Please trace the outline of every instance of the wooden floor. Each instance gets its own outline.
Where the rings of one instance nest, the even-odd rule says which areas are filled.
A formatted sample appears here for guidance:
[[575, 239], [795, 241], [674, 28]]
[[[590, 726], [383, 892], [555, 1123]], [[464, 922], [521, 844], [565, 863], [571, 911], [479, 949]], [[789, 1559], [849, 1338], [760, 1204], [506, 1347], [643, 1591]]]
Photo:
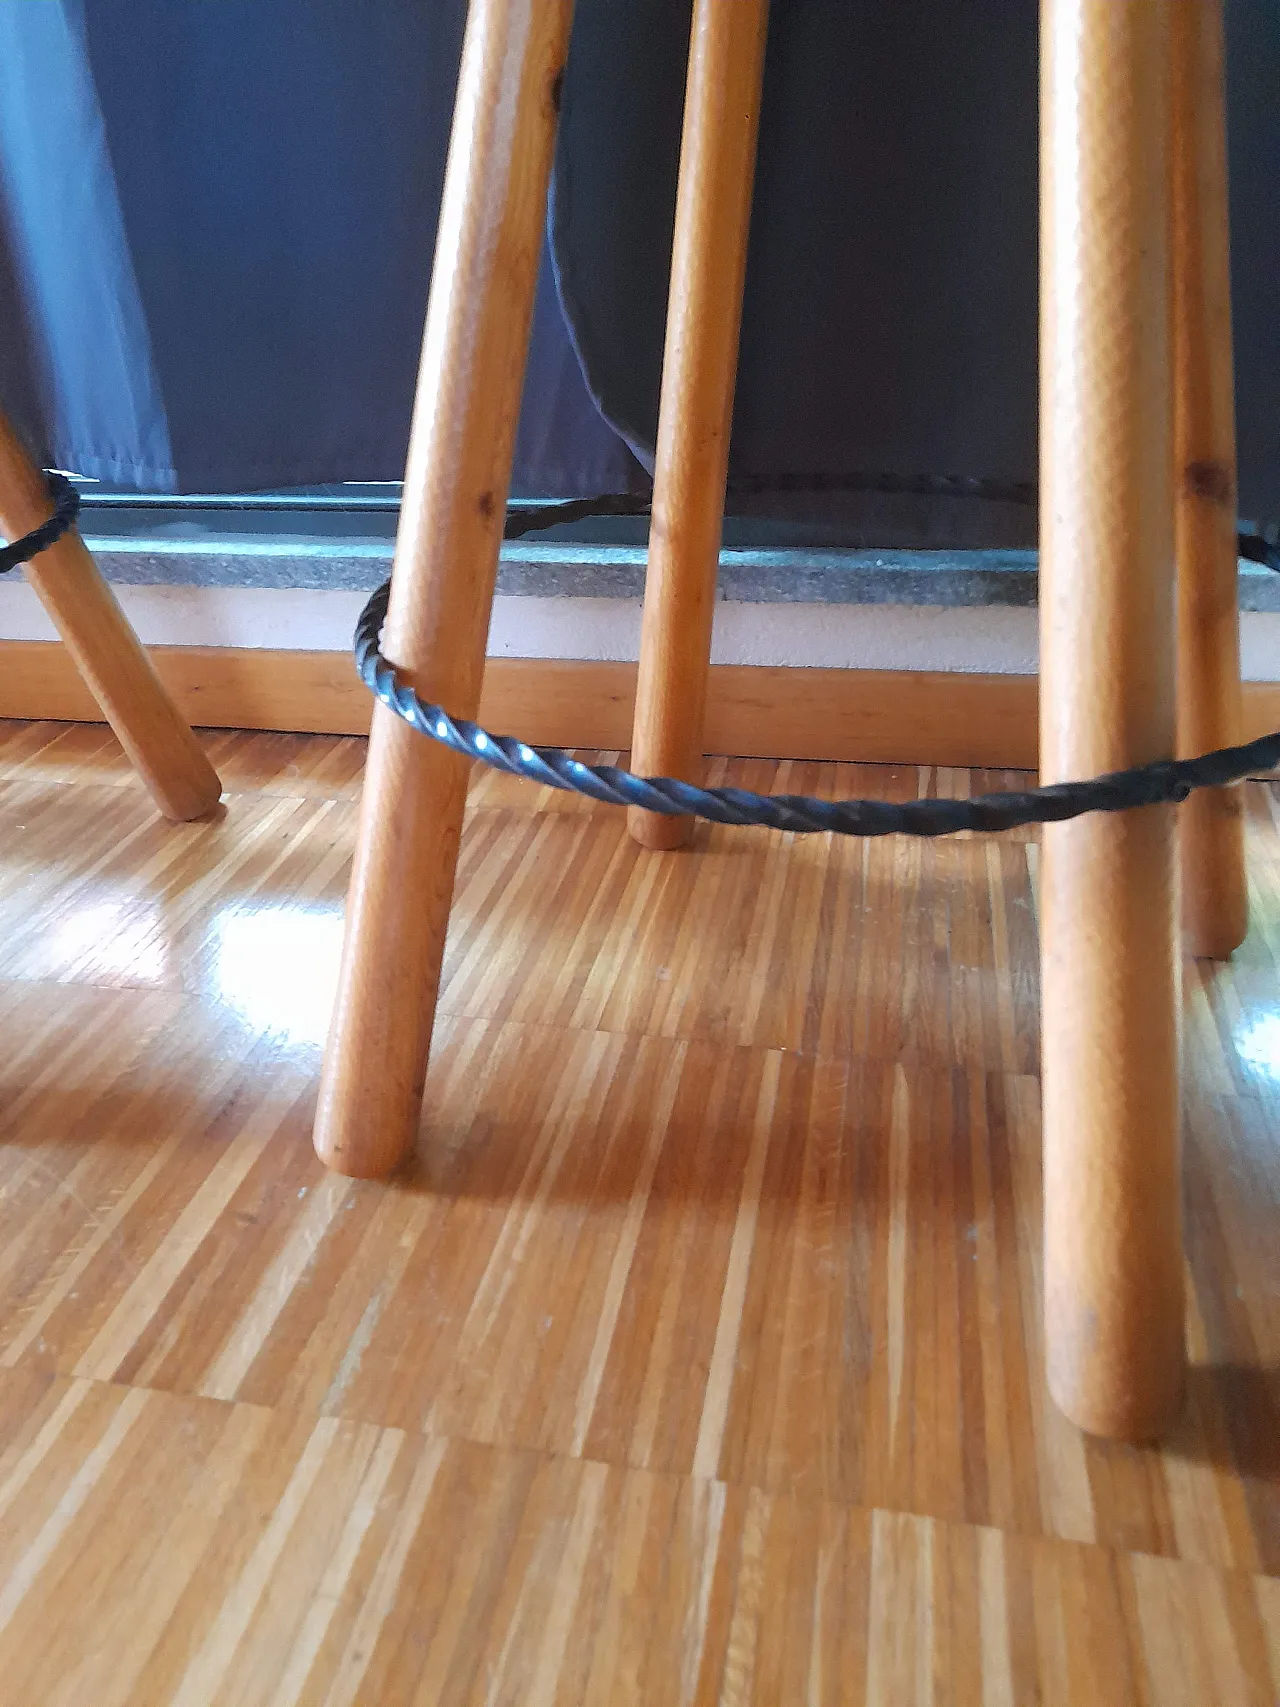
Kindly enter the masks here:
[[[1161, 1451], [1087, 1441], [1050, 1409], [1041, 1380], [1035, 842], [1027, 837], [865, 844], [704, 829], [695, 854], [640, 854], [616, 813], [487, 775], [473, 792], [419, 1158], [392, 1186], [326, 1177], [308, 1136], [335, 967], [363, 744], [319, 737], [210, 736], [230, 796], [221, 822], [178, 828], [158, 822], [104, 731], [7, 724], [0, 747], [0, 1702], [5, 1707], [514, 1703], [1259, 1704], [1280, 1700], [1280, 807], [1269, 785], [1248, 786], [1254, 931], [1231, 968], [1188, 967], [1186, 1076], [1190, 1379], [1185, 1417]], [[906, 795], [1001, 785], [966, 773], [741, 762], [716, 777], [779, 790]]]

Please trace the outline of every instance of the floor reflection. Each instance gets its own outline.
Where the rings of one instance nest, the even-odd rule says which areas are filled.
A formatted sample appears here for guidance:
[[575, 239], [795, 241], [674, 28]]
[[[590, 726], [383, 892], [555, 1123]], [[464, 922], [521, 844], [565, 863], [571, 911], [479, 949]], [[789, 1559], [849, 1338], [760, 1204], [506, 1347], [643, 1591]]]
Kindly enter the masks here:
[[97, 977], [125, 977], [133, 984], [162, 985], [170, 970], [169, 941], [156, 902], [132, 896], [123, 900], [104, 901], [78, 907], [60, 917], [39, 951], [49, 970], [90, 969]]
[[1237, 1028], [1234, 1038], [1234, 1046], [1241, 1060], [1247, 1067], [1280, 1083], [1280, 1012], [1269, 1011], [1251, 1019]]
[[305, 908], [281, 904], [224, 911], [215, 918], [212, 931], [214, 995], [256, 1031], [274, 1034], [289, 1042], [324, 1045], [340, 962], [344, 915], [341, 907]]

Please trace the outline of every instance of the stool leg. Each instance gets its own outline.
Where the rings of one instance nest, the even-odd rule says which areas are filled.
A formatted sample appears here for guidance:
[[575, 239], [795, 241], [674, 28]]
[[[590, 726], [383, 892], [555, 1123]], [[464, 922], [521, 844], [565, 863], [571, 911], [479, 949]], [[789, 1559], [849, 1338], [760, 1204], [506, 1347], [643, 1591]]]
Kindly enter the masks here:
[[[559, 83], [567, 52], [573, 0], [472, 0], [462, 58], [383, 646], [424, 694], [466, 718], [477, 713], [525, 363], [557, 115]], [[468, 761], [425, 739], [379, 705], [374, 711], [337, 997], [322, 1077], [315, 1131], [316, 1152], [331, 1169], [360, 1178], [386, 1174], [412, 1149], [418, 1127], [469, 772]]]
[[[164, 815], [176, 820], [193, 820], [211, 812], [221, 797], [221, 781], [159, 679], [152, 664], [78, 534], [72, 529], [25, 567], [27, 575], [114, 732]], [[0, 414], [0, 528], [11, 539], [21, 537], [47, 520], [53, 507], [40, 474], [4, 417]]]
[[[695, 0], [686, 95], [655, 469], [654, 491], [631, 763], [636, 773], [696, 780], [703, 753], [705, 709], [767, 25], [769, 0]], [[631, 808], [627, 817], [632, 838], [650, 848], [675, 848], [689, 840], [693, 822]]]
[[[1042, 0], [1041, 373], [1041, 768], [1050, 783], [1171, 755], [1175, 742], [1172, 355], [1170, 344], [1170, 0]], [[1159, 807], [1045, 827], [1041, 872], [1046, 1332], [1049, 1386], [1060, 1409], [1090, 1432], [1135, 1439], [1151, 1436], [1169, 1422], [1180, 1400], [1184, 1355], [1179, 1169], [1178, 976], [1173, 808]]]
[[[1235, 744], [1242, 740], [1236, 530], [1236, 473], [1224, 88], [1222, 0], [1185, 0], [1173, 8], [1173, 94], [1175, 451], [1178, 582], [1178, 752], [1184, 757]], [[1244, 939], [1248, 926], [1243, 810], [1238, 788], [1196, 792], [1179, 812], [1183, 941], [1192, 954], [1225, 959]]]

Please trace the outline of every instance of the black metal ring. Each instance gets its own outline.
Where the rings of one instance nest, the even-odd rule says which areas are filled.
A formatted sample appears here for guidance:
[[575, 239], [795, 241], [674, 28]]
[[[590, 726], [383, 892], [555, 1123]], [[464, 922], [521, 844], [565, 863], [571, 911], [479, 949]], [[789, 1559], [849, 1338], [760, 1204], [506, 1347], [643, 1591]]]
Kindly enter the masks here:
[[[358, 673], [378, 700], [415, 730], [457, 752], [503, 772], [608, 803], [736, 825], [758, 825], [796, 833], [832, 833], [865, 837], [897, 834], [930, 837], [975, 830], [991, 833], [1036, 823], [1062, 821], [1094, 811], [1120, 811], [1146, 805], [1181, 802], [1196, 788], [1222, 786], [1280, 766], [1280, 732], [1188, 760], [1165, 760], [1082, 781], [958, 800], [919, 800], [903, 803], [858, 799], [833, 802], [805, 796], [761, 795], [738, 789], [705, 789], [671, 777], [642, 778], [614, 766], [590, 766], [560, 748], [534, 748], [514, 737], [494, 735], [470, 720], [454, 718], [444, 707], [422, 700], [378, 648], [389, 599], [389, 581], [370, 597], [357, 624], [354, 651]], [[787, 490], [903, 492], [1033, 505], [1036, 496], [1033, 484], [954, 476], [854, 475], [787, 478]], [[542, 505], [511, 505], [504, 520], [505, 539], [596, 516], [643, 515], [651, 510], [648, 497], [609, 495]], [[1260, 536], [1237, 535], [1240, 555], [1280, 572], [1280, 549]], [[763, 485], [752, 477], [729, 481], [730, 495], [753, 495]]]
[[0, 548], [0, 574], [9, 572], [35, 557], [56, 542], [75, 524], [80, 508], [80, 493], [64, 475], [45, 470], [44, 477], [49, 496], [54, 501], [54, 511], [47, 521], [20, 538]]
[[500, 771], [617, 806], [635, 806], [665, 815], [688, 815], [730, 825], [759, 825], [796, 833], [830, 833], [866, 837], [894, 834], [933, 837], [965, 831], [997, 832], [1042, 822], [1059, 822], [1088, 813], [1183, 801], [1193, 789], [1224, 785], [1280, 766], [1280, 732], [1193, 759], [1160, 761], [1088, 780], [956, 800], [921, 800], [899, 803], [862, 799], [826, 801], [814, 797], [758, 794], [734, 788], [705, 789], [671, 777], [643, 778], [614, 766], [588, 765], [561, 748], [535, 748], [515, 737], [495, 735], [469, 720], [453, 717], [444, 707], [423, 700], [378, 649], [391, 583], [384, 583], [367, 602], [357, 625], [354, 653], [358, 673], [380, 702], [422, 735]]

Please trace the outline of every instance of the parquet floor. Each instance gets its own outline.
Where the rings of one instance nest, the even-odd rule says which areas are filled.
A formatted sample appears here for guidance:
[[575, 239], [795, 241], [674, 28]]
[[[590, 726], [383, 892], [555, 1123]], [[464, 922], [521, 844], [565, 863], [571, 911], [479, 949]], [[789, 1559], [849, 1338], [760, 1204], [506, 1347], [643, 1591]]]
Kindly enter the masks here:
[[[1231, 967], [1187, 966], [1186, 1017], [1189, 1392], [1184, 1418], [1159, 1451], [1087, 1441], [1051, 1410], [1041, 1381], [1035, 838], [861, 844], [703, 829], [696, 854], [641, 854], [612, 811], [487, 775], [473, 789], [419, 1156], [390, 1186], [327, 1177], [312, 1156], [308, 1133], [337, 955], [363, 745], [351, 739], [222, 734], [207, 737], [230, 794], [220, 822], [177, 828], [158, 821], [104, 730], [6, 724], [0, 743], [0, 1707], [519, 1703], [1260, 1704], [1280, 1701], [1280, 807], [1271, 785], [1248, 785], [1254, 929]], [[792, 791], [905, 795], [1001, 785], [999, 775], [734, 762], [718, 778]]]

